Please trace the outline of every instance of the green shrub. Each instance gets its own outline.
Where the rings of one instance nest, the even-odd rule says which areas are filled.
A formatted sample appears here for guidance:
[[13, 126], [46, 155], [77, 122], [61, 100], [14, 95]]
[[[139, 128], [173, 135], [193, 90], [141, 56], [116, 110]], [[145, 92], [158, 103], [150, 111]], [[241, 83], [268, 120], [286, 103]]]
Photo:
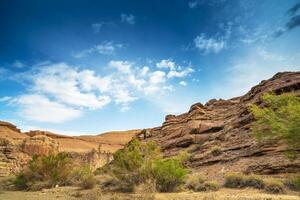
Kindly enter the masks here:
[[34, 156], [32, 160], [29, 162], [28, 167], [18, 174], [17, 175], [14, 183], [17, 189], [32, 189], [39, 188], [34, 185], [37, 184], [42, 185], [42, 183], [45, 183], [45, 186], [52, 187], [56, 185], [64, 185], [67, 183], [69, 175], [71, 174], [72, 168], [72, 162], [65, 153], [60, 153], [56, 155], [42, 156]]
[[247, 176], [244, 176], [244, 187], [251, 187], [259, 189], [263, 189], [264, 187], [264, 180], [260, 177], [256, 175], [251, 175]]
[[187, 174], [187, 170], [183, 166], [181, 161], [175, 158], [171, 158], [169, 159], [165, 159], [157, 160], [154, 162], [153, 173], [154, 178], [156, 181], [157, 190], [161, 192], [170, 192], [175, 191], [176, 188], [184, 183]]
[[14, 181], [13, 182], [15, 186], [18, 190], [22, 190], [27, 189], [27, 179], [24, 174], [25, 173], [21, 172], [18, 174], [17, 175]]
[[287, 185], [289, 189], [300, 192], [300, 175], [296, 175], [296, 176], [288, 178], [287, 182], [286, 180], [286, 185]]
[[244, 185], [245, 180], [245, 176], [243, 174], [237, 173], [230, 173], [225, 175], [225, 182], [224, 186], [230, 188], [242, 188], [246, 185]]
[[252, 130], [255, 135], [258, 142], [267, 142], [279, 140], [283, 140], [288, 146], [286, 154], [289, 159], [295, 159], [297, 155], [296, 149], [300, 148], [300, 97], [293, 93], [289, 93], [276, 96], [272, 94], [266, 94], [262, 96], [262, 100], [265, 105], [266, 106], [261, 108], [256, 105], [251, 106], [250, 111], [253, 113], [255, 120], [252, 125]]
[[218, 156], [222, 154], [222, 149], [219, 147], [216, 146], [211, 149], [211, 154], [214, 156]]
[[155, 181], [156, 183], [157, 190], [162, 191], [173, 191], [179, 186], [183, 184], [186, 176], [187, 172], [183, 164], [188, 158], [188, 154], [183, 153], [173, 158], [163, 159], [161, 155], [159, 147], [157, 146], [155, 142], [142, 143], [137, 140], [132, 140], [124, 149], [120, 150], [114, 154], [114, 160], [109, 167], [111, 172], [113, 176], [117, 178], [119, 182], [120, 190], [129, 192], [133, 191], [135, 186], [145, 183], [148, 179]]
[[284, 186], [282, 182], [278, 180], [274, 179], [267, 179], [265, 182], [265, 188], [264, 188], [266, 192], [274, 194], [277, 194], [284, 193]]
[[72, 172], [71, 178], [69, 178], [71, 183], [74, 185], [78, 185], [83, 189], [91, 189], [95, 186], [96, 182], [95, 176], [94, 176], [92, 168], [88, 165], [84, 165], [76, 169]]

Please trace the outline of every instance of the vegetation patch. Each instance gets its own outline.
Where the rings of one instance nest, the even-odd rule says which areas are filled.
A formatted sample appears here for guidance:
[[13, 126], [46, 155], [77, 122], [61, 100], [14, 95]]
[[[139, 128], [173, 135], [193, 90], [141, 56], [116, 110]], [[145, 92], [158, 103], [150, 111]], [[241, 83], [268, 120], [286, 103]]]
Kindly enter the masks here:
[[281, 181], [273, 179], [267, 179], [265, 182], [265, 186], [264, 190], [269, 193], [276, 194], [280, 194], [284, 193], [284, 185]]
[[215, 191], [219, 190], [220, 186], [217, 182], [213, 181], [207, 181], [203, 176], [199, 175], [192, 175], [188, 180], [187, 179], [186, 188], [190, 190], [199, 192], [200, 191]]
[[40, 187], [46, 188], [51, 187], [58, 185], [66, 185], [68, 180], [69, 175], [71, 174], [72, 168], [72, 162], [65, 153], [60, 153], [56, 155], [42, 156], [34, 156], [32, 160], [29, 163], [28, 167], [18, 174], [14, 182], [15, 186], [19, 189], [39, 189], [38, 185], [44, 185]]
[[285, 183], [289, 189], [300, 192], [300, 175], [295, 175], [297, 176], [289, 177]]
[[153, 180], [156, 185], [156, 189], [161, 192], [171, 192], [176, 190], [179, 186], [184, 184], [186, 176], [188, 172], [184, 165], [184, 163], [187, 158], [186, 154], [182, 154], [178, 156], [171, 158], [162, 158], [159, 147], [157, 146], [155, 142], [142, 143], [137, 140], [133, 140], [122, 150], [117, 151], [114, 155], [114, 160], [109, 166], [112, 176], [116, 177], [119, 182], [120, 188], [123, 191], [132, 192], [135, 186], [142, 184], [149, 180]]
[[214, 156], [218, 156], [222, 154], [222, 149], [219, 147], [216, 146], [211, 149], [211, 154]]
[[260, 107], [257, 105], [252, 105], [250, 109], [254, 116], [255, 120], [252, 125], [252, 130], [257, 140], [261, 143], [266, 142], [270, 142], [278, 140], [282, 140], [286, 143], [288, 147], [286, 150], [286, 156], [292, 160], [296, 158], [297, 154], [296, 150], [300, 148], [300, 97], [293, 93], [286, 93], [281, 95], [267, 94], [263, 95], [262, 99], [264, 107]]

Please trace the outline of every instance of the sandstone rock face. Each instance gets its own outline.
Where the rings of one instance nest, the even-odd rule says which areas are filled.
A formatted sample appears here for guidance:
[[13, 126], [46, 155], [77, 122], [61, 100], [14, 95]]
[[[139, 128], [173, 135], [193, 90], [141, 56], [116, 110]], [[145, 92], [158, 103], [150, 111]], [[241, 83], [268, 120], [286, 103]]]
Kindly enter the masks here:
[[[266, 145], [257, 144], [252, 135], [251, 130], [252, 115], [248, 110], [249, 105], [254, 103], [261, 104], [261, 96], [266, 92], [272, 91], [277, 94], [294, 91], [298, 95], [300, 95], [300, 72], [285, 72], [276, 74], [273, 78], [262, 82], [258, 85], [252, 88], [246, 95], [228, 100], [216, 99], [211, 100], [204, 105], [200, 103], [194, 104], [188, 112], [177, 116], [173, 115], [168, 115], [165, 122], [161, 126], [150, 130], [147, 137], [141, 136], [137, 137], [144, 141], [155, 140], [161, 147], [165, 156], [172, 156], [177, 154], [184, 149], [191, 153], [190, 165], [194, 170], [199, 171], [215, 179], [223, 177], [224, 173], [231, 171], [262, 174], [271, 174], [291, 172], [300, 172], [300, 159], [296, 160], [292, 162], [286, 159], [283, 154], [284, 148], [284, 144]], [[220, 155], [213, 155], [211, 151], [215, 146], [223, 151]]]
[[59, 146], [58, 142], [51, 138], [44, 135], [38, 135], [28, 138], [25, 139], [22, 146], [22, 151], [27, 154], [31, 156], [36, 155], [45, 155], [54, 154], [58, 153], [59, 147]]

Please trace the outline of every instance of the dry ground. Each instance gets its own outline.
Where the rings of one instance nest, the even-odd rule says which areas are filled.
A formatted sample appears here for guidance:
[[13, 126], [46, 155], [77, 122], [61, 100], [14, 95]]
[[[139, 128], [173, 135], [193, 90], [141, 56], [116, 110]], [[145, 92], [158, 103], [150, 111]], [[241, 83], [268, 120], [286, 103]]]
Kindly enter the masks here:
[[[147, 199], [151, 195], [146, 195], [119, 193], [101, 193], [99, 189], [87, 190], [81, 191], [74, 187], [62, 187], [58, 188], [50, 189], [37, 192], [6, 191], [0, 191], [0, 199], [3, 200], [146, 200], [151, 200]], [[155, 193], [155, 200], [300, 200], [300, 196], [295, 193], [295, 194], [276, 195], [266, 194], [260, 191], [251, 189], [238, 190], [236, 189], [222, 189], [217, 192], [205, 192], [193, 193], [189, 192], [175, 193]]]

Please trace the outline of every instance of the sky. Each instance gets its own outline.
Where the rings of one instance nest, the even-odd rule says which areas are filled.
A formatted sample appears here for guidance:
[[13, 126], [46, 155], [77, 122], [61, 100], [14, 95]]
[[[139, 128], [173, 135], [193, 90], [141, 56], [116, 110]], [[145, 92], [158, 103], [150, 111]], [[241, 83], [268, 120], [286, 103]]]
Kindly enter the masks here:
[[106, 131], [145, 128], [160, 126], [166, 114], [179, 114], [188, 111], [191, 105], [197, 102], [204, 103], [213, 98], [221, 98], [226, 99], [243, 95], [262, 80], [270, 78], [279, 71], [300, 71], [300, 0], [292, 0], [154, 0], [150, 1], [142, 0], [50, 0], [2, 0], [0, 7], [0, 120], [12, 122], [24, 131], [37, 129], [72, 135], [89, 134], [98, 134]]

